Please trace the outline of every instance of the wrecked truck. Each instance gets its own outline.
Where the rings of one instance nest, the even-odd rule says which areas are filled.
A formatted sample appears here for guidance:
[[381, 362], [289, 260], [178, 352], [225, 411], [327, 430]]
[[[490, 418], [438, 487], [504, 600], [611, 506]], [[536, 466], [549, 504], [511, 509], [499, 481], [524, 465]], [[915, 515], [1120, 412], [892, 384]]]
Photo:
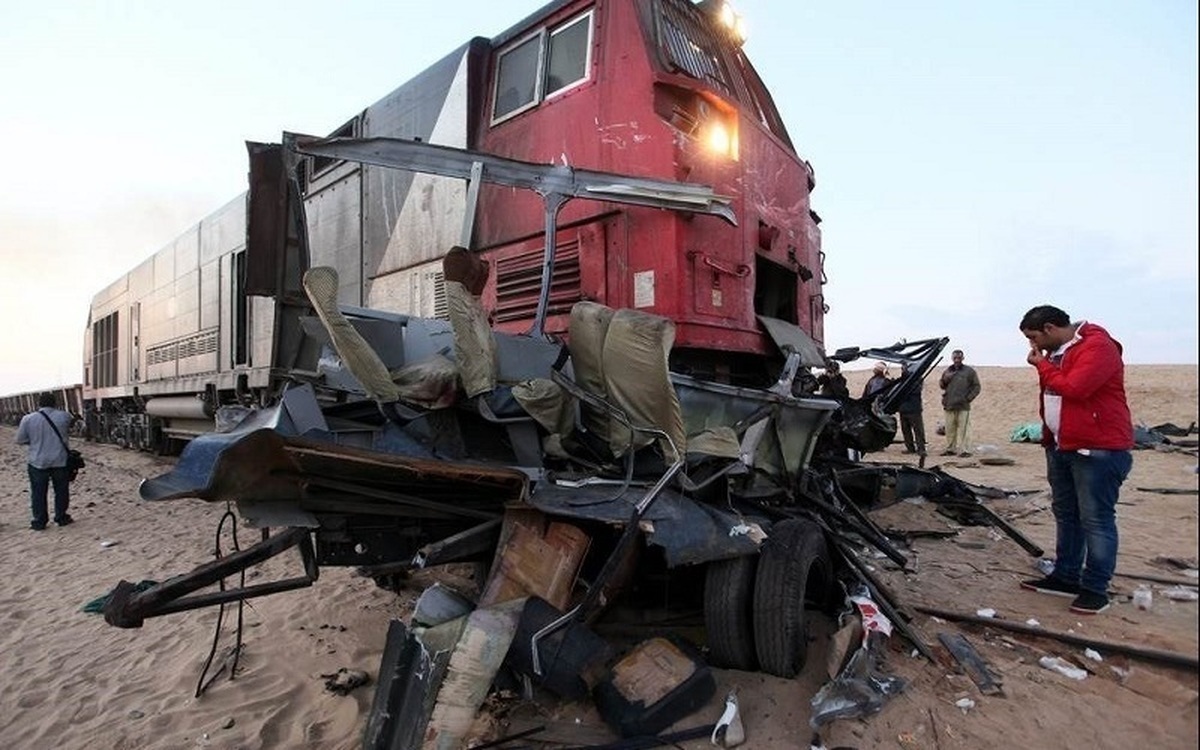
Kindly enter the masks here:
[[[671, 369], [674, 323], [658, 315], [581, 300], [571, 307], [566, 336], [547, 335], [543, 326], [555, 259], [555, 212], [567, 199], [601, 200], [690, 213], [699, 221], [737, 221], [726, 202], [700, 186], [500, 159], [494, 156], [397, 139], [325, 139], [286, 134], [281, 144], [250, 144], [249, 242], [267, 243], [278, 258], [291, 361], [288, 386], [270, 407], [231, 407], [216, 416], [223, 429], [189, 441], [172, 472], [142, 482], [139, 496], [150, 503], [189, 498], [234, 504], [243, 524], [262, 530], [262, 541], [148, 588], [120, 581], [103, 608], [107, 623], [136, 628], [149, 618], [313, 585], [322, 566], [353, 566], [387, 587], [412, 571], [455, 563], [477, 563], [487, 570], [478, 594], [432, 589], [419, 601], [413, 622], [390, 632], [367, 734], [368, 747], [415, 747], [431, 737], [452, 748], [502, 669], [568, 698], [594, 697], [623, 733], [656, 732], [712, 694], [701, 665], [795, 675], [804, 666], [811, 613], [841, 608], [849, 578], [872, 584], [846, 539], [875, 546], [902, 566], [905, 560], [861, 510], [897, 493], [927, 490], [944, 478], [918, 469], [863, 466], [854, 458], [890, 444], [897, 428], [893, 412], [936, 363], [946, 338], [840, 350], [829, 355], [795, 324], [760, 315], [762, 329], [775, 348], [775, 377], [758, 387], [703, 378]], [[488, 265], [468, 249], [456, 246], [443, 260], [448, 319], [425, 318], [341, 304], [337, 269], [310, 265], [305, 204], [298, 197], [298, 167], [305, 155], [351, 159], [534, 190], [544, 201], [547, 231], [538, 314], [525, 335], [493, 330], [478, 293]], [[705, 637], [696, 650], [672, 640], [639, 645], [626, 669], [682, 664], [658, 706], [622, 693], [613, 683], [615, 651], [591, 627], [611, 619], [681, 611], [702, 613]], [[816, 396], [810, 368], [867, 356], [903, 364], [904, 376], [867, 400]], [[204, 592], [243, 570], [296, 548], [303, 574], [283, 580]]]

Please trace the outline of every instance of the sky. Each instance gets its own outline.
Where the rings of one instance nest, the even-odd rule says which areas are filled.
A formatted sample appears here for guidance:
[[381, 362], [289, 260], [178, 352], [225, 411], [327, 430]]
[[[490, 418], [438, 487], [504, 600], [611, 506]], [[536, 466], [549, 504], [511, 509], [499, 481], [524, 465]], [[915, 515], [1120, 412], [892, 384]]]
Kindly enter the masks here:
[[[1108, 328], [1123, 343], [1128, 364], [1197, 364], [1197, 89], [1197, 8], [1194, 0], [1012, 0], [1008, 2], [743, 0], [734, 3], [747, 22], [746, 52], [771, 90], [798, 151], [817, 172], [812, 204], [822, 219], [827, 281], [826, 349], [946, 336], [976, 365], [1022, 366], [1027, 347], [1016, 326], [1027, 308], [1048, 302]], [[0, 206], [0, 395], [81, 381], [83, 333], [91, 296], [246, 188], [246, 140], [277, 141], [282, 130], [325, 134], [473, 36], [495, 36], [542, 6], [541, 0], [453, 0], [444, 3], [298, 0], [118, 1], [49, 0], [37, 4], [0, 0], [0, 143], [6, 144]]]

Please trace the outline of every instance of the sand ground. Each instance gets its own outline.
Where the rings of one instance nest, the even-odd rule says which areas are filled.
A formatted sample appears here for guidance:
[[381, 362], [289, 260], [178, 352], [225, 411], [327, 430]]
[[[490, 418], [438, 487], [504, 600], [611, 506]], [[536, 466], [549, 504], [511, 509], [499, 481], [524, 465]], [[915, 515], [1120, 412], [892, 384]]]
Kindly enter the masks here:
[[[224, 507], [193, 500], [151, 504], [135, 499], [139, 480], [167, 471], [170, 461], [93, 443], [81, 445], [89, 466], [73, 487], [75, 525], [35, 533], [28, 529], [28, 493], [23, 450], [14, 445], [14, 429], [0, 427], [0, 746], [7, 748], [357, 748], [372, 698], [369, 685], [342, 696], [326, 691], [323, 676], [345, 667], [377, 672], [388, 620], [406, 615], [414, 596], [389, 593], [343, 569], [324, 569], [313, 587], [257, 599], [245, 611], [244, 652], [234, 681], [224, 671], [200, 698], [193, 697], [203, 664], [213, 646], [216, 608], [151, 619], [141, 629], [116, 629], [80, 608], [121, 580], [163, 579], [211, 559]], [[982, 695], [967, 677], [912, 656], [895, 635], [885, 666], [910, 684], [872, 718], [838, 721], [824, 733], [826, 747], [885, 748], [1194, 748], [1197, 744], [1197, 673], [1101, 651], [1102, 663], [1086, 660], [1081, 648], [992, 628], [964, 626], [918, 614], [913, 622], [932, 644], [938, 633], [964, 633], [1003, 681], [1002, 695]], [[1009, 539], [985, 527], [965, 527], [953, 539], [917, 539], [909, 551], [916, 572], [874, 567], [903, 603], [966, 613], [992, 607], [1000, 618], [1094, 639], [1197, 656], [1198, 603], [1169, 600], [1156, 582], [1153, 609], [1140, 612], [1127, 599], [1140, 579], [1118, 575], [1113, 584], [1116, 604], [1102, 615], [1084, 618], [1067, 612], [1067, 600], [1021, 591], [1016, 584], [1033, 573], [1033, 558]], [[930, 457], [953, 475], [973, 483], [1022, 493], [991, 502], [994, 509], [1052, 555], [1054, 528], [1039, 447], [1007, 442], [1013, 427], [1036, 418], [1036, 380], [1029, 368], [979, 368], [984, 390], [972, 412], [972, 459]], [[1197, 495], [1155, 492], [1197, 490], [1195, 452], [1139, 450], [1121, 501], [1119, 574], [1185, 577], [1161, 558], [1197, 558]], [[785, 680], [749, 673], [718, 671], [718, 697], [737, 687], [750, 748], [808, 748], [809, 699], [825, 677], [820, 659], [812, 659], [800, 678]], [[1148, 425], [1197, 421], [1196, 366], [1132, 366], [1126, 374], [1134, 418]], [[577, 743], [607, 735], [587, 706], [511, 706], [498, 725], [504, 733], [536, 722]], [[952, 523], [925, 505], [902, 503], [874, 514], [880, 525], [897, 529], [954, 530]], [[1093, 672], [1080, 682], [1038, 667], [1042, 655], [1069, 657]], [[265, 565], [249, 583], [299, 575], [299, 558], [288, 554]], [[934, 380], [925, 387], [926, 418], [935, 455], [941, 444], [932, 433], [940, 415]], [[230, 612], [215, 652], [214, 669], [234, 642]], [[866, 460], [886, 462], [912, 461], [895, 446]], [[709, 723], [720, 713], [716, 702], [681, 725]], [[1014, 459], [1011, 466], [989, 466], [975, 459], [990, 452]], [[218, 543], [228, 553], [232, 544], [228, 523]], [[243, 528], [238, 535], [243, 546], [254, 542], [254, 532]], [[861, 389], [866, 373], [851, 373], [851, 387]], [[965, 697], [975, 704], [964, 710], [954, 704]], [[681, 745], [705, 748], [707, 740]]]

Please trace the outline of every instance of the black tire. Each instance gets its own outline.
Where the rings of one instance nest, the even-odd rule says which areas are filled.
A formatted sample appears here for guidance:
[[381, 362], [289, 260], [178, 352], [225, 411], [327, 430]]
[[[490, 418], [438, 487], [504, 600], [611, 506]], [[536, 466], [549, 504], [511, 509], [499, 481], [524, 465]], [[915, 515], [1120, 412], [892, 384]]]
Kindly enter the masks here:
[[710, 664], [718, 667], [752, 671], [757, 669], [758, 662], [754, 639], [753, 610], [757, 556], [749, 555], [731, 559], [710, 562], [707, 566], [704, 593], [704, 615]]
[[788, 519], [774, 525], [763, 547], [759, 558], [754, 590], [753, 615], [754, 640], [759, 663], [763, 672], [790, 679], [802, 670], [807, 656], [808, 638], [806, 598], [822, 601], [828, 596], [833, 581], [831, 560], [823, 532], [815, 523], [801, 519]]

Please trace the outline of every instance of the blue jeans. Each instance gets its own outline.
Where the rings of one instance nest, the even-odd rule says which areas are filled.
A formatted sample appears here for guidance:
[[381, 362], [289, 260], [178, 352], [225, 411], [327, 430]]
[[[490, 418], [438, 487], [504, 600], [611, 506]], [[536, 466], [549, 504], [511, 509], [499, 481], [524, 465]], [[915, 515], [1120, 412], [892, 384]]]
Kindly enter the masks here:
[[1132, 468], [1132, 455], [1130, 451], [1091, 450], [1090, 455], [1047, 448], [1047, 474], [1052, 493], [1052, 508], [1057, 527], [1055, 577], [1079, 585], [1082, 590], [1098, 593], [1106, 593], [1116, 565], [1118, 542], [1115, 507], [1121, 485]]
[[53, 483], [54, 493], [54, 519], [59, 522], [68, 515], [69, 497], [69, 473], [66, 467], [55, 467], [43, 469], [27, 464], [31, 487], [31, 527], [45, 527], [48, 522], [47, 509], [47, 498], [49, 487]]

